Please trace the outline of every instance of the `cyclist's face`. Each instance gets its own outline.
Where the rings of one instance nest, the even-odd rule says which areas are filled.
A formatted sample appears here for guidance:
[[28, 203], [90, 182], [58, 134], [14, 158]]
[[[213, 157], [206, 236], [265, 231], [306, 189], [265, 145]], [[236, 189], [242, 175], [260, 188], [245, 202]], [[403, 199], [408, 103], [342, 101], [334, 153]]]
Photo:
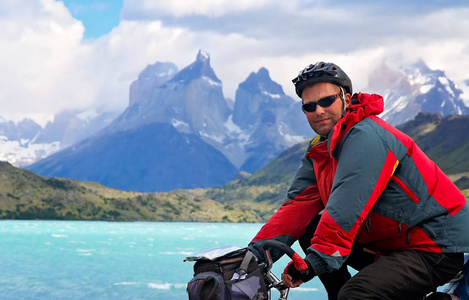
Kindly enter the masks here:
[[[334, 102], [328, 107], [322, 107], [317, 104], [314, 112], [305, 112], [306, 116], [311, 127], [316, 133], [322, 136], [327, 136], [334, 126], [342, 116], [343, 110], [343, 103], [339, 96], [337, 96]], [[313, 102], [316, 102], [322, 98], [337, 94], [340, 94], [340, 88], [333, 84], [326, 82], [322, 83], [318, 83], [303, 90], [302, 97], [302, 103], [305, 104]], [[350, 105], [351, 99], [349, 94], [344, 94], [346, 107]]]

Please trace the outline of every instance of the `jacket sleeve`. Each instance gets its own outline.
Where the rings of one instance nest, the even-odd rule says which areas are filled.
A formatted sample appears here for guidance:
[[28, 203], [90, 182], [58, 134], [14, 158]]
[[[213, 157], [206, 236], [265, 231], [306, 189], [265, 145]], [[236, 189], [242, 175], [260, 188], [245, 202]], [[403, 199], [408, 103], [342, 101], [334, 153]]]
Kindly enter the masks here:
[[386, 186], [397, 166], [398, 161], [388, 144], [392, 139], [385, 141], [383, 137], [377, 134], [374, 128], [370, 123], [362, 121], [350, 130], [344, 138], [340, 148], [336, 154], [337, 165], [330, 196], [312, 242], [312, 246], [308, 250], [307, 260], [311, 263], [317, 276], [318, 275], [338, 269], [349, 255], [358, 230], [362, 224]]
[[[287, 199], [283, 204], [265, 224], [253, 239], [249, 246], [256, 256], [263, 262], [264, 258], [262, 247], [263, 240], [270, 239], [274, 239], [282, 242], [286, 244], [291, 245], [304, 234], [308, 225], [319, 212], [324, 209], [323, 203], [320, 198], [311, 158], [304, 157], [294, 176], [287, 194]], [[269, 249], [272, 255], [274, 261], [280, 258], [284, 253], [274, 249]]]

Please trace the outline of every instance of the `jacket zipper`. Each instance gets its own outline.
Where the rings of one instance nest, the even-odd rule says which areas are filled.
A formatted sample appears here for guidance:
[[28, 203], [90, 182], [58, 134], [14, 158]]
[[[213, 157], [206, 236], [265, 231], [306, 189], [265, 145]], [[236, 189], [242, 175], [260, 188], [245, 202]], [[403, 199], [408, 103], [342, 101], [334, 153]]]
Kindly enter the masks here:
[[369, 217], [368, 216], [365, 220], [365, 224], [367, 232], [370, 232], [371, 230], [371, 218]]
[[[410, 244], [410, 234], [411, 236], [410, 228], [408, 228], [407, 235], [406, 243], [409, 244]], [[402, 233], [402, 224], [404, 223], [400, 222], [398, 223], [399, 233]]]

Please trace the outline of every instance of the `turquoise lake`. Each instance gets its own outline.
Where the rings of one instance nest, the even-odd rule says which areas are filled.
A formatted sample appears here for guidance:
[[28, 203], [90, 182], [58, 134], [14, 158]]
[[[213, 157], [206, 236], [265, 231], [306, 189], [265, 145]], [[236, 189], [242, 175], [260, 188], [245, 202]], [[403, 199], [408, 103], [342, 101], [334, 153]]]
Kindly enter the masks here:
[[[0, 299], [156, 299], [171, 300], [188, 299], [185, 289], [187, 283], [192, 277], [193, 262], [182, 262], [186, 256], [203, 249], [223, 245], [246, 246], [263, 224], [196, 223], [137, 222], [133, 223], [105, 222], [33, 221], [0, 221]], [[326, 293], [317, 278], [299, 288], [291, 291], [289, 299], [327, 299]], [[274, 272], [279, 276], [289, 260], [285, 257], [275, 264]], [[272, 299], [278, 294], [274, 293]]]

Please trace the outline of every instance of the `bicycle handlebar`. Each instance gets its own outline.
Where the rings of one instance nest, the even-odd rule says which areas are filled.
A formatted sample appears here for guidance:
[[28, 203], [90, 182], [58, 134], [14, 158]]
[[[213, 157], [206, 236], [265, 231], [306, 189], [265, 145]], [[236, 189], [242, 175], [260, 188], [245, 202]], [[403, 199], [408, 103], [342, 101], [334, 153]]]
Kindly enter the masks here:
[[305, 271], [309, 268], [303, 258], [296, 253], [291, 247], [286, 244], [285, 243], [274, 240], [267, 240], [263, 242], [262, 246], [264, 250], [269, 247], [273, 247], [278, 249], [284, 252], [291, 258], [294, 263], [295, 268], [299, 270], [301, 272]]

